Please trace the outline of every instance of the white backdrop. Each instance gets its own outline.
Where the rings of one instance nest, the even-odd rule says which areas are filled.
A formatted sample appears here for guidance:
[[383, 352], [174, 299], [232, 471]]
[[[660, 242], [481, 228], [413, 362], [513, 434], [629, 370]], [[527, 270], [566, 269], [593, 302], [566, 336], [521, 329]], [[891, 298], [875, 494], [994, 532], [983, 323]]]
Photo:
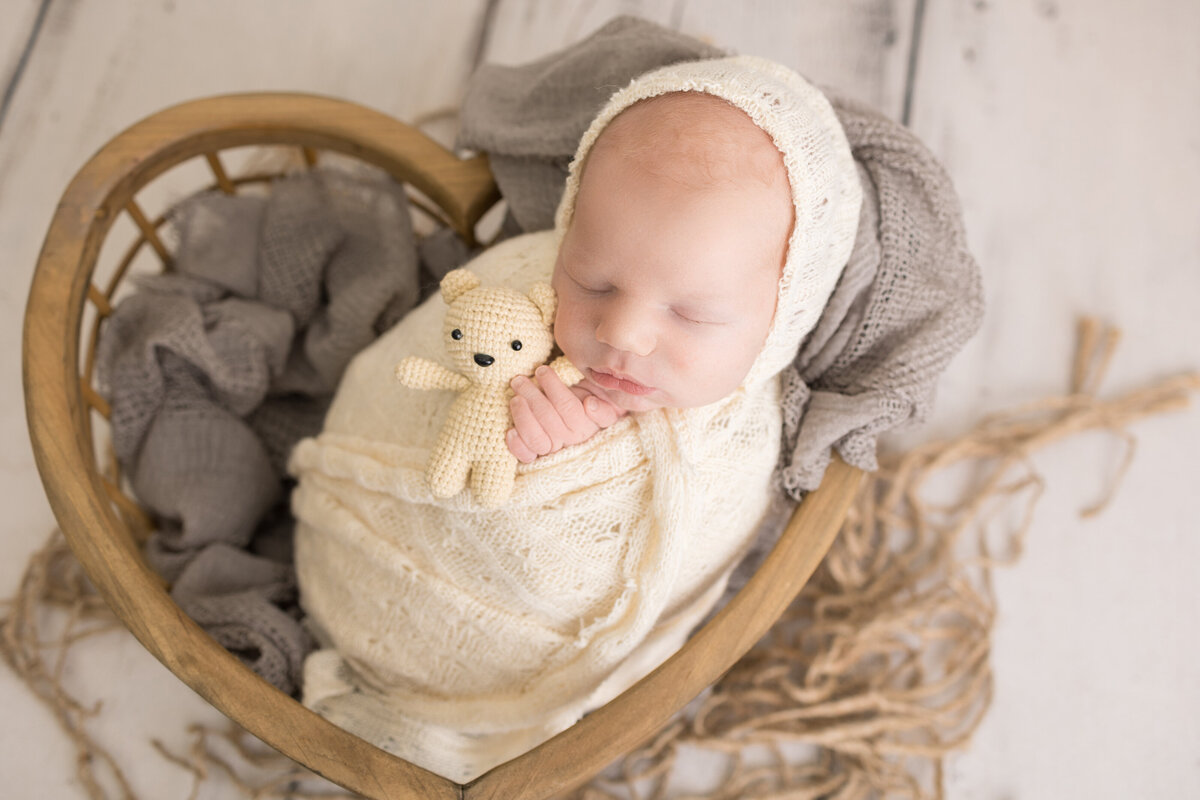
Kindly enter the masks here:
[[[1065, 390], [1076, 315], [1095, 313], [1126, 331], [1106, 388], [1118, 392], [1200, 364], [1200, 217], [1195, 192], [1200, 185], [1200, 6], [1189, 0], [1122, 3], [1115, 0], [868, 0], [722, 3], [717, 0], [565, 3], [548, 0], [368, 0], [146, 1], [5, 0], [0, 38], [0, 81], [6, 91], [0, 126], [0, 340], [3, 536], [0, 540], [0, 597], [12, 594], [26, 560], [53, 526], [28, 445], [19, 375], [21, 319], [32, 268], [58, 195], [85, 159], [117, 131], [161, 107], [204, 94], [261, 89], [303, 90], [349, 98], [406, 119], [454, 104], [477, 59], [524, 62], [584, 36], [616, 13], [635, 12], [740, 51], [774, 58], [908, 121], [949, 168], [963, 200], [970, 243], [984, 270], [988, 307], [986, 324], [945, 376], [935, 417], [905, 441], [958, 432], [984, 413]], [[1200, 554], [1194, 487], [1200, 475], [1200, 412], [1194, 410], [1137, 424], [1138, 456], [1113, 504], [1099, 518], [1081, 522], [1076, 511], [1096, 498], [1120, 451], [1102, 436], [1072, 440], [1037, 458], [1049, 484], [1021, 562], [999, 573], [995, 704], [969, 749], [949, 762], [950, 798], [1200, 797], [1200, 641], [1200, 595], [1192, 575]], [[111, 635], [89, 644], [67, 673], [72, 689], [105, 702], [97, 727], [130, 770], [131, 783], [146, 798], [186, 798], [191, 777], [151, 751], [150, 736], [182, 750], [185, 722], [219, 717], [126, 635]], [[0, 670], [0, 759], [7, 796], [80, 798], [70, 747], [51, 719], [6, 669]], [[229, 796], [218, 781], [203, 796]]]

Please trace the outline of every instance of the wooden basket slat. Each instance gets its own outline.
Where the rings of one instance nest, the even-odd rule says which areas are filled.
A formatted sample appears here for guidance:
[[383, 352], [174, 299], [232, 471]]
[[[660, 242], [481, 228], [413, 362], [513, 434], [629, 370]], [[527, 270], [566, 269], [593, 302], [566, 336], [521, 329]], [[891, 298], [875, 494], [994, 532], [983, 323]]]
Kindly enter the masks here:
[[109, 296], [100, 290], [93, 284], [89, 284], [88, 289], [88, 298], [95, 306], [100, 317], [108, 317], [112, 312], [112, 308]]
[[213, 151], [204, 153], [204, 157], [210, 168], [221, 191], [227, 195], [234, 195], [236, 190], [219, 158], [218, 152]]
[[[154, 529], [154, 522], [136, 502], [132, 501], [128, 495], [119, 487], [119, 474], [115, 474], [112, 480], [101, 478], [102, 483], [108, 497], [118, 508], [121, 513], [128, 516], [134, 524], [131, 534], [134, 541], [139, 545], [144, 544]], [[161, 583], [166, 584], [165, 579]]]
[[90, 384], [81, 380], [81, 389], [84, 398], [88, 405], [101, 415], [106, 420], [110, 419], [111, 413], [111, 407], [107, 400], [93, 389]]
[[407, 198], [409, 203], [437, 224], [443, 226], [448, 226], [448, 222], [444, 214], [441, 213], [435, 208], [418, 196], [408, 192]]
[[135, 199], [131, 197], [126, 204], [126, 210], [130, 215], [137, 226], [142, 232], [144, 239], [150, 244], [165, 268], [170, 266], [173, 260], [172, 256], [157, 233], [157, 225], [148, 220]]

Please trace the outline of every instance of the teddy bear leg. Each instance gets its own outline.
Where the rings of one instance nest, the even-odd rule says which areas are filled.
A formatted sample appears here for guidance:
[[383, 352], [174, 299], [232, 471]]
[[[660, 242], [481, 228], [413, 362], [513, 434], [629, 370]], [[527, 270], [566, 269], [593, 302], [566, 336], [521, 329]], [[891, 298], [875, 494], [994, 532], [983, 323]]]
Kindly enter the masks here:
[[440, 441], [430, 457], [430, 464], [427, 470], [427, 478], [433, 497], [446, 498], [459, 494], [466, 485], [471, 464], [464, 456], [451, 452]]
[[474, 464], [471, 475], [471, 488], [476, 500], [481, 506], [492, 508], [502, 505], [508, 500], [513, 491], [517, 461], [515, 457], [506, 452], [502, 457], [494, 458]]

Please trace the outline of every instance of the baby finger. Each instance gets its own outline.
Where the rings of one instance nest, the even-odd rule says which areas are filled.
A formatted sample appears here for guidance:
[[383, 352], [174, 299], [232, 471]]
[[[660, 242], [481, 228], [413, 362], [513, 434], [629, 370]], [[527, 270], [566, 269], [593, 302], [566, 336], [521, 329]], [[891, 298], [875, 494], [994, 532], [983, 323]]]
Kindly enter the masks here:
[[[522, 377], [514, 380], [512, 384], [515, 393], [514, 402], [518, 399], [523, 400], [527, 405], [530, 418], [537, 427], [549, 440], [549, 447], [543, 452], [539, 447], [533, 446], [541, 455], [558, 450], [567, 442], [570, 431], [553, 404], [549, 401], [538, 386], [528, 379]], [[514, 425], [529, 444], [534, 445], [529, 439], [526, 428], [514, 413]], [[537, 443], [541, 444], [541, 438], [537, 435]]]
[[[515, 396], [510, 403], [510, 413], [519, 438], [534, 456], [547, 454], [555, 450], [555, 444], [550, 434], [544, 428], [531, 405], [524, 396]], [[514, 452], [520, 458], [521, 454]]]
[[624, 413], [613, 405], [594, 396], [587, 396], [582, 403], [583, 409], [590, 421], [600, 428], [606, 428], [613, 425]]
[[568, 443], [578, 443], [596, 432], [596, 426], [588, 417], [580, 400], [573, 391], [566, 386], [551, 368], [543, 366], [537, 369], [535, 373], [540, 388], [557, 413], [567, 429], [575, 435]]
[[510, 452], [522, 463], [531, 463], [536, 459], [538, 454], [530, 448], [521, 437], [517, 430], [514, 428], [508, 430], [505, 437], [506, 444]]

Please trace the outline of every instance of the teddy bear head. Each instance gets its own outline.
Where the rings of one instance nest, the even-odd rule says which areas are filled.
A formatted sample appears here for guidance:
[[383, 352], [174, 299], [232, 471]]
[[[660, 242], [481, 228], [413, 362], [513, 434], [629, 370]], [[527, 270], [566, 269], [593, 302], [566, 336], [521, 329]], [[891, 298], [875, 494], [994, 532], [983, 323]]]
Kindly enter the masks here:
[[440, 283], [442, 297], [449, 307], [444, 322], [444, 342], [460, 373], [479, 384], [507, 383], [520, 374], [529, 375], [549, 357], [554, 344], [551, 329], [557, 300], [552, 288], [541, 282], [534, 284], [528, 295], [503, 287], [481, 287], [478, 276], [466, 269], [457, 269], [447, 273]]

